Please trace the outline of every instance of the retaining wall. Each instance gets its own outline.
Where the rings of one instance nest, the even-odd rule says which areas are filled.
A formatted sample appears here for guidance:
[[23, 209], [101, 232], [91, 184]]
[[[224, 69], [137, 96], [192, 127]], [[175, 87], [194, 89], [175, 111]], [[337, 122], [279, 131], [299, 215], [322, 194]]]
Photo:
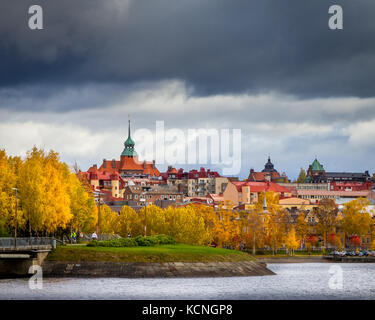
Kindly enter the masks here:
[[222, 277], [245, 276], [254, 276], [275, 275], [272, 271], [267, 268], [265, 263], [253, 261], [235, 262], [194, 263], [181, 262], [159, 263], [127, 263], [105, 262], [88, 262], [74, 263], [54, 261], [45, 261], [42, 266], [43, 268], [43, 276], [58, 277], [114, 277], [137, 278], [154, 278], [193, 277]]

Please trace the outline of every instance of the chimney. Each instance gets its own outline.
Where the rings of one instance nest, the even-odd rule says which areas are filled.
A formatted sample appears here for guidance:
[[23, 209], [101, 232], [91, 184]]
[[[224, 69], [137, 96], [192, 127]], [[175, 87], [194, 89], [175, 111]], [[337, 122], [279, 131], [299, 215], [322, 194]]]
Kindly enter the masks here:
[[106, 168], [106, 159], [103, 159], [103, 168]]
[[155, 160], [153, 160], [152, 163], [152, 168], [155, 169]]
[[144, 160], [143, 164], [143, 168], [146, 169], [146, 161]]
[[112, 168], [115, 169], [116, 167], [116, 163], [115, 159], [112, 159]]

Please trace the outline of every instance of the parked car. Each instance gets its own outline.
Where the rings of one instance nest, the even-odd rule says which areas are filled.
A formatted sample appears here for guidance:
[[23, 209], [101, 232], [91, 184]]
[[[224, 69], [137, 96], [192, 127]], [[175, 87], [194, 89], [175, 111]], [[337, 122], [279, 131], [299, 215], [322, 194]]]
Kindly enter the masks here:
[[344, 256], [346, 256], [346, 252], [345, 251], [341, 251], [340, 250], [339, 255], [343, 257]]

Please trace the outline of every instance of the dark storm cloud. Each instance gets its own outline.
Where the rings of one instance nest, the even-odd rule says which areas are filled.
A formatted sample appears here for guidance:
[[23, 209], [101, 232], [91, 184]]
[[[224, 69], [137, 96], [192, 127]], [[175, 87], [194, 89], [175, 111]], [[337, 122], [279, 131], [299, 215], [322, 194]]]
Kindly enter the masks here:
[[[375, 44], [373, 40], [375, 32], [375, 2], [371, 0], [304, 1], [294, 0], [229, 1], [225, 0], [183, 0], [123, 1], [117, 0], [37, 1], [44, 9], [45, 30], [32, 32], [27, 26], [27, 8], [36, 1], [17, 0], [3, 0], [0, 5], [0, 87], [5, 88], [20, 88], [26, 85], [53, 85], [58, 92], [61, 87], [86, 85], [94, 83], [119, 83], [125, 87], [138, 82], [177, 79], [184, 81], [193, 88], [193, 95], [208, 95], [220, 93], [257, 93], [277, 91], [303, 97], [351, 96], [368, 97], [374, 95], [373, 84], [375, 80]], [[328, 29], [328, 9], [331, 4], [341, 4], [344, 10], [344, 30], [332, 31]]]

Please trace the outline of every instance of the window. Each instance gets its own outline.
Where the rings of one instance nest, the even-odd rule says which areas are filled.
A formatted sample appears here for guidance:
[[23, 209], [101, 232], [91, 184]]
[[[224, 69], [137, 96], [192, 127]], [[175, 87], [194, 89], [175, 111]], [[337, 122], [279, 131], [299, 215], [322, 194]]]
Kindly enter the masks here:
[[135, 195], [135, 199], [138, 199], [138, 195]]

